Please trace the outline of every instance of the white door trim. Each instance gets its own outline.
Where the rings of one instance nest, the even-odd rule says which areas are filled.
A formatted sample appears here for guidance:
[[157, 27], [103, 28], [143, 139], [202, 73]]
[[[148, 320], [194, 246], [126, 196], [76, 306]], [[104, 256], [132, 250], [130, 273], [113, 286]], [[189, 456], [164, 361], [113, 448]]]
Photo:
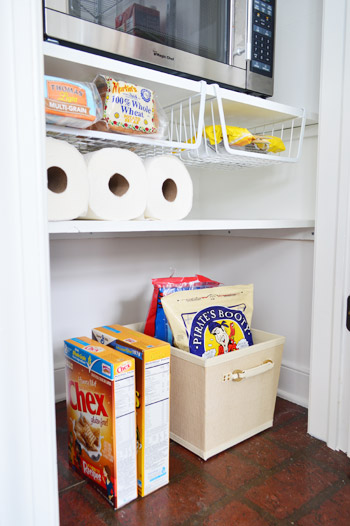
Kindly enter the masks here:
[[331, 380], [328, 443], [333, 449], [339, 449], [350, 454], [348, 447], [349, 437], [350, 403], [349, 397], [350, 393], [350, 334], [346, 327], [347, 298], [350, 293], [350, 165], [350, 103], [349, 99], [350, 87], [350, 10], [348, 5], [344, 18], [346, 21], [345, 25], [344, 46], [343, 87], [343, 104], [339, 161], [339, 185], [338, 212], [337, 246], [335, 276], [335, 302], [334, 306], [335, 314], [335, 325], [333, 335], [333, 346], [335, 358], [331, 366]]
[[349, 33], [350, 29], [349, 12], [346, 0], [324, 0], [321, 77], [319, 139], [315, 253], [310, 380], [309, 409], [309, 433], [314, 436], [323, 440], [333, 449], [340, 449], [341, 416], [340, 403], [342, 395], [341, 381], [347, 376], [343, 373], [345, 346], [345, 278], [348, 264], [349, 230], [348, 212], [349, 202], [349, 183], [350, 119], [348, 95], [350, 87], [350, 63], [349, 59], [350, 45]]
[[2, 77], [0, 85], [1, 115], [1, 176], [0, 209], [1, 217], [0, 330], [1, 364], [2, 373], [0, 385], [2, 403], [1, 418], [2, 423], [1, 444], [1, 475], [2, 481], [0, 498], [1, 522], [9, 526], [55, 526], [59, 524], [58, 502], [57, 460], [53, 374], [53, 358], [51, 338], [49, 260], [46, 201], [45, 134], [42, 40], [42, 3], [35, 1], [13, 0], [1, 3], [0, 32], [0, 46]]

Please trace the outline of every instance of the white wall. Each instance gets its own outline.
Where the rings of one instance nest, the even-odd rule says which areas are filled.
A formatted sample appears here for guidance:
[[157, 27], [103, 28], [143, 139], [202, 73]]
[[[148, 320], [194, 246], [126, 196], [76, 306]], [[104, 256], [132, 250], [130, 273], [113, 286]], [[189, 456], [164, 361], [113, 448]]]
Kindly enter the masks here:
[[277, 0], [276, 4], [277, 18], [277, 24], [275, 48], [275, 83], [273, 100], [299, 107], [304, 107], [308, 113], [318, 113], [319, 99], [320, 65], [320, 54], [322, 34], [321, 28], [322, 24], [322, 18], [323, 0]]
[[215, 165], [207, 168], [191, 168], [197, 196], [197, 200], [190, 217], [229, 219], [313, 219], [315, 212], [315, 196], [317, 149], [317, 126], [307, 126], [300, 162], [288, 164], [279, 164], [267, 167], [236, 169], [220, 172]]

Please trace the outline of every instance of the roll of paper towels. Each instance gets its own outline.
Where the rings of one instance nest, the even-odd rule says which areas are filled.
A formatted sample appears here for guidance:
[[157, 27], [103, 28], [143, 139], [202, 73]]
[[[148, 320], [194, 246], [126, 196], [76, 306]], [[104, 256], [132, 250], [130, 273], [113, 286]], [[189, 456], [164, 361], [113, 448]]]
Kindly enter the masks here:
[[179, 220], [185, 218], [191, 210], [193, 202], [193, 184], [189, 172], [181, 160], [174, 156], [168, 155], [164, 155], [146, 159], [144, 162], [147, 174], [147, 199], [146, 208], [144, 214], [145, 218], [150, 218], [164, 220]]
[[143, 214], [146, 204], [146, 170], [140, 157], [129, 150], [118, 148], [104, 148], [98, 151], [84, 155], [87, 165], [88, 177], [90, 189], [88, 210], [84, 217], [89, 219], [112, 220], [124, 220], [135, 219]]
[[65, 141], [51, 138], [46, 138], [46, 162], [48, 186], [48, 219], [52, 221], [55, 220], [70, 220], [75, 219], [86, 212], [88, 205], [88, 200], [89, 190], [86, 164], [83, 155], [73, 146]]

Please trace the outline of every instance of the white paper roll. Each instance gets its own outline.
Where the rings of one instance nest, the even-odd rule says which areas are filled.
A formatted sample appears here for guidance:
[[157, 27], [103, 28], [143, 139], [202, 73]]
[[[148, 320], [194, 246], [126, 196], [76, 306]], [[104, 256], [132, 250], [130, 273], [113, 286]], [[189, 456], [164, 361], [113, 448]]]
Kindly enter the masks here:
[[144, 162], [147, 173], [147, 199], [146, 208], [144, 214], [145, 218], [151, 218], [163, 220], [179, 220], [185, 218], [191, 210], [193, 202], [193, 187], [192, 180], [188, 171], [184, 164], [177, 157], [169, 155], [165, 155], [146, 159]]
[[73, 146], [65, 141], [51, 138], [46, 138], [46, 162], [48, 185], [48, 219], [52, 221], [55, 220], [70, 220], [75, 219], [86, 212], [88, 204], [88, 197], [89, 193], [87, 173], [87, 168], [82, 154]]
[[84, 217], [89, 219], [112, 220], [127, 220], [136, 218], [143, 214], [146, 204], [146, 171], [142, 160], [134, 153], [128, 150], [117, 148], [105, 148], [84, 156], [87, 164], [88, 176], [90, 189], [88, 210]]

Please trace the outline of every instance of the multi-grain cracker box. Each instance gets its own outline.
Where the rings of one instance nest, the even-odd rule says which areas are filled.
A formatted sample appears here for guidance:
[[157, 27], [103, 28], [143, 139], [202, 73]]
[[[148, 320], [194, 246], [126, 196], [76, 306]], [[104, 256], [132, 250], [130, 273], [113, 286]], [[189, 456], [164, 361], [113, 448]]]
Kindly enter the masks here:
[[90, 479], [115, 509], [119, 508], [137, 497], [135, 387], [135, 360], [130, 356], [123, 354], [86, 337], [65, 340], [66, 374], [66, 401], [67, 405], [69, 461], [72, 468], [84, 477]]
[[137, 442], [138, 446], [137, 457], [138, 490], [140, 495], [144, 496], [165, 485], [169, 482], [169, 408], [170, 374], [170, 344], [119, 325], [113, 325], [93, 329], [93, 336], [96, 340], [135, 358], [136, 376], [136, 390]]

